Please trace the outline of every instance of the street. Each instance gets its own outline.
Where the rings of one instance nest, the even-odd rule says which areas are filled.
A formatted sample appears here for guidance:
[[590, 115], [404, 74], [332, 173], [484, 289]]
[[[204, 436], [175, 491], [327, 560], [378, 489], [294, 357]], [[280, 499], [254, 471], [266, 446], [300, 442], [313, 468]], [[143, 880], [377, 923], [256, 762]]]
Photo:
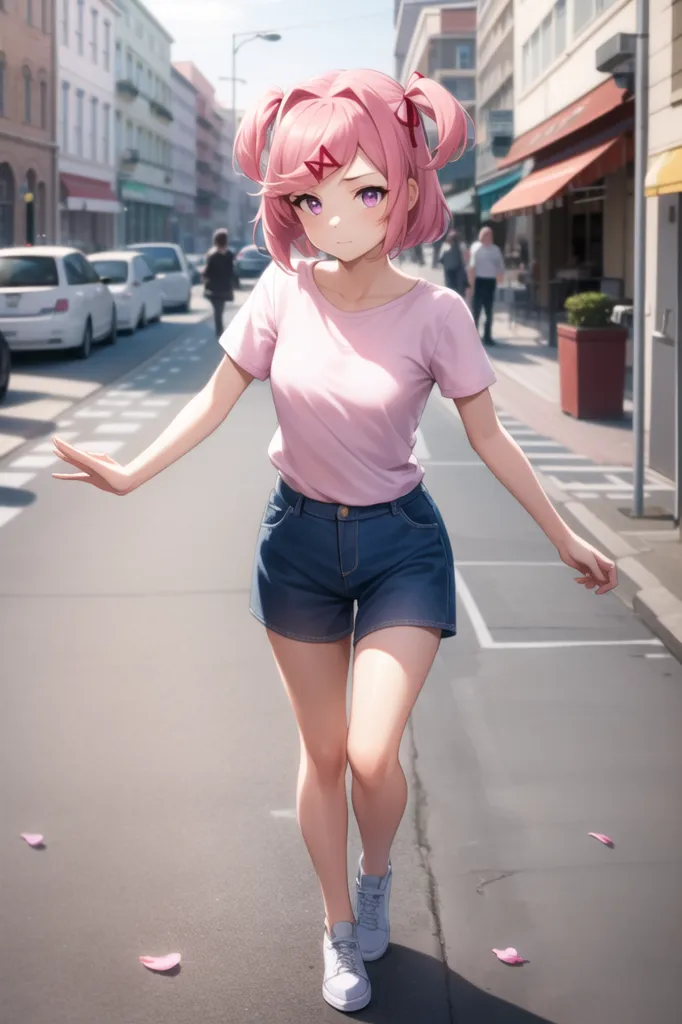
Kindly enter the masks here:
[[[299, 737], [263, 631], [247, 610], [253, 552], [261, 514], [275, 476], [265, 453], [276, 424], [269, 385], [254, 381], [223, 425], [196, 450], [126, 499], [51, 478], [63, 465], [50, 455], [53, 426], [0, 461], [0, 660], [1, 921], [0, 1020], [5, 1024], [310, 1024], [342, 1019], [321, 997], [323, 911], [318, 885], [294, 816]], [[458, 572], [458, 637], [443, 643], [407, 730], [401, 756], [411, 796], [393, 851], [392, 944], [385, 959], [368, 965], [373, 1002], [351, 1019], [388, 1024], [679, 1024], [682, 965], [679, 783], [682, 776], [682, 667], [614, 593], [599, 598], [577, 586], [542, 532], [471, 451], [453, 404], [442, 399], [435, 389], [420, 428], [416, 449], [451, 535]], [[207, 380], [221, 357], [210, 323], [180, 322], [155, 327], [139, 347], [127, 339], [83, 365], [86, 379], [109, 359], [101, 384], [57, 418], [59, 435], [79, 446], [127, 461], [145, 448]], [[148, 972], [137, 958], [181, 952], [181, 967], [164, 975]], [[528, 962], [514, 968], [498, 961], [491, 949], [514, 946]], [[349, 881], [354, 879], [360, 845], [351, 814]], [[45, 834], [45, 849], [32, 849], [18, 837], [23, 831]], [[501, 419], [524, 447], [524, 425], [502, 412]], [[587, 835], [606, 832], [614, 849]]]

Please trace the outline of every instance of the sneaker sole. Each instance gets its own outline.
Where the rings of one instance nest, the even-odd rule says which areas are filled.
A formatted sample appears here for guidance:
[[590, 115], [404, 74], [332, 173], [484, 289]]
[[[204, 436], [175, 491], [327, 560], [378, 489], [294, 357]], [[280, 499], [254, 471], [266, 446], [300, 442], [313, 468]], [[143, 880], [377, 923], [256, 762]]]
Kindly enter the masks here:
[[367, 995], [345, 1002], [331, 995], [327, 991], [323, 984], [322, 991], [323, 999], [334, 1008], [342, 1012], [353, 1012], [365, 1008], [371, 1000], [371, 988]]
[[390, 943], [390, 934], [386, 940], [385, 944], [377, 950], [365, 955], [360, 948], [360, 950], [364, 962], [372, 962], [377, 960], [384, 956]]

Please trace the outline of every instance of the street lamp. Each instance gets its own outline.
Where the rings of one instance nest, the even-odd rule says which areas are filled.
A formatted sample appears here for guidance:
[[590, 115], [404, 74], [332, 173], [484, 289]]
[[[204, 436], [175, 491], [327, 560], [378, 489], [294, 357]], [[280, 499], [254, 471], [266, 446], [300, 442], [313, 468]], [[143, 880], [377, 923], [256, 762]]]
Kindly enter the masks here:
[[[239, 49], [247, 43], [258, 39], [262, 39], [269, 42], [276, 42], [281, 39], [281, 35], [277, 33], [259, 32], [247, 32], [245, 33], [233, 33], [232, 38], [232, 73], [230, 77], [232, 84], [232, 109], [233, 131], [236, 135], [237, 121], [236, 92], [236, 81], [242, 81], [236, 77], [236, 56]], [[241, 42], [236, 41], [242, 36]]]

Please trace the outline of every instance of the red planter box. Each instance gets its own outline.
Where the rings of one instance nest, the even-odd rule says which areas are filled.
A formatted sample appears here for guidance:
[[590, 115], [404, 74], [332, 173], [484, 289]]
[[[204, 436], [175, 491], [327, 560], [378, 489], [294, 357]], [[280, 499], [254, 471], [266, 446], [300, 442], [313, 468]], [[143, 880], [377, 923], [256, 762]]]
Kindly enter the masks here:
[[563, 323], [557, 326], [561, 403], [562, 411], [576, 418], [589, 419], [617, 419], [622, 417], [625, 381], [627, 330], [618, 326], [602, 328], [578, 328]]

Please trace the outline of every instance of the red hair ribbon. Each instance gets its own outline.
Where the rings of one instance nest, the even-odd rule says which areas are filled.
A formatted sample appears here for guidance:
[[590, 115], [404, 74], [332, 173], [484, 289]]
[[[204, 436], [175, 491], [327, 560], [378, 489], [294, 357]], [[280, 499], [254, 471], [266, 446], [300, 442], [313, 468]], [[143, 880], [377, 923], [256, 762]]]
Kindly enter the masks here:
[[[415, 129], [420, 126], [420, 120], [418, 111], [413, 101], [406, 95], [394, 114], [400, 124], [408, 128], [410, 136], [410, 141], [413, 148], [417, 148], [417, 141], [415, 133]], [[401, 118], [401, 110], [404, 103], [406, 118]]]
[[315, 178], [318, 183], [322, 180], [325, 168], [340, 168], [341, 166], [331, 155], [325, 147], [321, 144], [319, 152], [319, 156], [317, 161], [305, 161], [305, 165]]

